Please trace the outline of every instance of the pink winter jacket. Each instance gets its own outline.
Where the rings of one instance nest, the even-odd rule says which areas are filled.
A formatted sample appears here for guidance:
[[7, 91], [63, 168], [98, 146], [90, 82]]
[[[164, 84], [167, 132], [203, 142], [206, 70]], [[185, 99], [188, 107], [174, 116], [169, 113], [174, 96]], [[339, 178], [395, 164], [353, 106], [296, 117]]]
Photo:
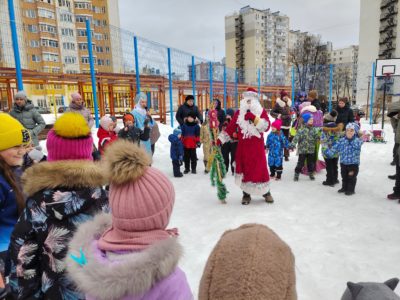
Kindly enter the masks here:
[[[164, 299], [185, 300], [192, 300], [193, 297], [184, 272], [176, 266], [182, 253], [182, 249], [176, 238], [161, 241], [140, 252], [109, 253], [101, 251], [97, 246], [98, 239], [106, 229], [111, 227], [111, 215], [103, 213], [97, 216], [92, 220], [81, 225], [69, 245], [69, 252], [66, 259], [67, 270], [69, 275], [75, 283], [79, 290], [85, 293], [87, 300], [160, 300]], [[82, 257], [80, 249], [82, 249], [87, 263], [82, 266], [71, 258], [71, 254], [77, 257]]]

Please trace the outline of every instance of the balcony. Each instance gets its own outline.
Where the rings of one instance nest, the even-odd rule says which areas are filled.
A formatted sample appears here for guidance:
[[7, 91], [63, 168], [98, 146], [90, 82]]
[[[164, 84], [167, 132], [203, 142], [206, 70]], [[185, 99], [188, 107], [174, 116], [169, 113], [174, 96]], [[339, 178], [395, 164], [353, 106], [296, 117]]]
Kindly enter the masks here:
[[383, 9], [390, 5], [397, 4], [398, 2], [398, 0], [382, 0], [381, 3], [380, 9], [382, 10]]

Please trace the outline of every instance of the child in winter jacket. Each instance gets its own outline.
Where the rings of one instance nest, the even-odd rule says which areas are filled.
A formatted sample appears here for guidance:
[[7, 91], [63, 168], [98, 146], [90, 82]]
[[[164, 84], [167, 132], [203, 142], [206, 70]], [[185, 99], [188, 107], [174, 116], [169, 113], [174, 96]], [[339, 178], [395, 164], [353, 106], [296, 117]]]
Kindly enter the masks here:
[[168, 178], [160, 171], [149, 166], [151, 158], [146, 154], [144, 149], [138, 147], [134, 144], [120, 140], [109, 146], [105, 154], [106, 168], [106, 173], [110, 175], [110, 204], [111, 214], [100, 214], [80, 227], [69, 244], [69, 251], [66, 262], [69, 275], [75, 282], [80, 290], [86, 294], [86, 299], [95, 300], [134, 300], [167, 299], [192, 300], [193, 297], [184, 272], [177, 266], [182, 254], [182, 247], [178, 241], [178, 229], [167, 229], [175, 199], [174, 187]]
[[171, 144], [170, 149], [170, 156], [172, 161], [174, 178], [175, 177], [182, 177], [183, 175], [180, 170], [180, 167], [182, 164], [184, 152], [184, 148], [181, 139], [181, 130], [177, 127], [173, 132], [173, 134], [170, 134], [168, 138]]
[[271, 133], [268, 135], [266, 143], [266, 149], [268, 152], [268, 164], [270, 168], [270, 177], [272, 178], [276, 176], [276, 180], [280, 180], [283, 170], [283, 165], [284, 149], [289, 149], [290, 147], [289, 143], [287, 139], [283, 133], [281, 133], [281, 128], [282, 122], [280, 119], [276, 119], [271, 126]]
[[327, 149], [324, 154], [328, 157], [332, 157], [337, 153], [339, 154], [341, 167], [342, 183], [342, 188], [338, 192], [349, 196], [355, 194], [355, 186], [357, 181], [357, 177], [359, 170], [361, 147], [363, 143], [362, 139], [358, 137], [359, 128], [356, 123], [349, 123], [346, 127], [345, 137], [341, 138], [331, 149]]
[[294, 181], [298, 181], [300, 172], [306, 161], [307, 161], [307, 165], [309, 176], [311, 180], [315, 180], [314, 174], [315, 150], [317, 142], [319, 139], [319, 130], [315, 127], [313, 127], [313, 116], [309, 113], [302, 114], [303, 124], [297, 131], [296, 135], [291, 143], [294, 145], [298, 144], [298, 149], [299, 157], [297, 165], [295, 171]]
[[100, 126], [97, 133], [98, 139], [99, 137], [98, 144], [98, 148], [102, 156], [104, 154], [104, 150], [106, 146], [116, 140], [118, 137], [115, 131], [116, 125], [117, 125], [110, 116], [103, 116], [100, 120]]
[[321, 136], [321, 141], [322, 151], [324, 158], [326, 166], [326, 180], [321, 184], [333, 187], [335, 184], [339, 183], [338, 178], [338, 154], [335, 154], [330, 158], [325, 155], [324, 154], [327, 149], [331, 149], [339, 140], [342, 136], [343, 125], [342, 123], [336, 124], [337, 111], [333, 110], [329, 113], [325, 113], [324, 120], [323, 132]]
[[196, 121], [196, 116], [194, 112], [189, 112], [188, 116], [185, 122], [181, 127], [182, 133], [182, 139], [184, 147], [184, 161], [185, 167], [184, 174], [188, 174], [190, 171], [191, 166], [192, 174], [196, 174], [197, 161], [197, 157], [196, 148], [200, 146], [200, 128]]
[[[22, 166], [27, 147], [31, 144], [31, 138], [28, 130], [24, 128], [20, 122], [9, 115], [4, 113], [0, 113], [0, 279], [8, 276], [10, 268], [9, 249], [11, 235], [19, 216], [25, 207], [25, 199], [20, 182], [20, 178], [22, 174]], [[5, 294], [5, 287], [0, 287], [0, 295]], [[0, 300], [4, 298], [0, 296]]]
[[130, 113], [126, 113], [125, 115], [124, 113], [123, 120], [124, 128], [121, 129], [118, 134], [118, 137], [129, 141], [138, 145], [140, 145], [140, 141], [148, 141], [150, 138], [150, 132], [151, 128], [148, 125], [149, 120], [146, 120], [144, 125], [144, 130], [142, 130], [134, 126], [135, 122], [134, 116]]
[[208, 160], [211, 150], [211, 142], [209, 128], [209, 119], [206, 112], [206, 116], [204, 121], [201, 126], [200, 131], [200, 143], [202, 144], [203, 148], [203, 161], [205, 169], [204, 173], [205, 171], [206, 175], [209, 171], [207, 168]]
[[11, 265], [10, 286], [14, 297], [20, 299], [85, 299], [65, 273], [65, 265], [64, 261], [68, 248], [68, 243], [76, 229], [84, 222], [91, 219], [93, 215], [108, 208], [107, 194], [102, 188], [106, 181], [100, 168], [92, 162], [92, 151], [93, 141], [89, 126], [81, 114], [68, 112], [63, 114], [55, 123], [53, 129], [49, 131], [47, 138], [48, 161], [36, 164], [26, 170], [22, 177], [24, 191], [27, 196], [26, 207], [14, 228], [12, 235], [10, 248]]

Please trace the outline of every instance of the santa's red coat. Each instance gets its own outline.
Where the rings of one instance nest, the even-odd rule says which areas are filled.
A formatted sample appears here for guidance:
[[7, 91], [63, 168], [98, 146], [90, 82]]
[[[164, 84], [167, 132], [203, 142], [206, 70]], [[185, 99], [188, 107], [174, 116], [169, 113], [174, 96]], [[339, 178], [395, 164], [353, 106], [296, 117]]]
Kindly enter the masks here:
[[[267, 163], [265, 152], [263, 133], [260, 131], [260, 137], [252, 136], [248, 138], [245, 138], [237, 122], [240, 111], [238, 109], [225, 131], [232, 139], [234, 133], [236, 132], [238, 136], [238, 144], [235, 159], [235, 182], [245, 192], [249, 194], [262, 195], [269, 192], [269, 182], [270, 180]], [[264, 108], [259, 119], [267, 122], [267, 126], [264, 127], [264, 132], [268, 131], [270, 127], [270, 121], [267, 113]]]

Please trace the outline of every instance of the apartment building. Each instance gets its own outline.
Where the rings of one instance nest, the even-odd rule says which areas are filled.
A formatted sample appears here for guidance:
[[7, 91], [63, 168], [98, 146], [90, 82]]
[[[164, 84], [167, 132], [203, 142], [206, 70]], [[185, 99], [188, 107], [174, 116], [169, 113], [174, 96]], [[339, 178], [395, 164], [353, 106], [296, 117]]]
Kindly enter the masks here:
[[225, 17], [225, 33], [226, 63], [227, 67], [239, 69], [239, 81], [253, 84], [257, 83], [259, 70], [262, 84], [285, 84], [286, 80], [289, 25], [289, 18], [279, 12], [273, 12], [269, 9], [261, 10], [247, 6], [240, 9], [240, 11]]

